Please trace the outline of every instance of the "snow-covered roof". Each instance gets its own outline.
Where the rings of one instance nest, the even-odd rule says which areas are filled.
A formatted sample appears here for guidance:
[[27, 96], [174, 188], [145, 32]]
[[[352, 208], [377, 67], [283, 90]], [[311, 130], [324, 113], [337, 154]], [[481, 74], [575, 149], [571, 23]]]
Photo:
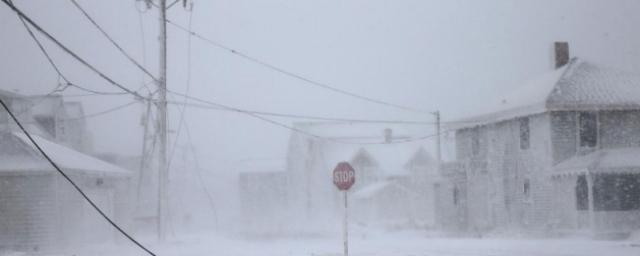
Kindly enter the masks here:
[[22, 97], [22, 96], [16, 93], [1, 89], [0, 90], [0, 96], [6, 97], [7, 98], [11, 98]]
[[[128, 175], [131, 173], [126, 170], [98, 159], [45, 139], [37, 135], [31, 135], [36, 142], [63, 171], [69, 171], [78, 172], [86, 174], [99, 175]], [[26, 147], [31, 150], [31, 154], [13, 156], [7, 159], [6, 163], [0, 164], [0, 169], [6, 171], [18, 171], [22, 170], [37, 171], [50, 171], [54, 169], [37, 153], [33, 153], [37, 150], [35, 147], [23, 133], [16, 132], [11, 134], [22, 142], [21, 146]], [[14, 147], [17, 145], [9, 145]]]
[[354, 199], [368, 199], [372, 198], [378, 194], [388, 189], [394, 188], [403, 192], [413, 193], [405, 187], [399, 184], [395, 181], [381, 181], [369, 185], [364, 187], [359, 190], [355, 191], [353, 195], [352, 195]]
[[366, 199], [370, 198], [391, 184], [391, 182], [389, 181], [381, 181], [369, 185], [357, 191], [352, 196], [356, 199]]
[[[378, 145], [372, 145], [362, 146], [360, 151], [357, 153], [369, 155], [375, 163], [385, 175], [389, 176], [404, 175], [408, 174], [406, 167], [409, 162], [419, 151], [425, 149], [419, 144], [409, 144], [405, 145], [401, 144], [380, 144]], [[355, 154], [352, 159], [357, 156]]]
[[542, 113], [547, 111], [566, 110], [630, 109], [640, 109], [640, 75], [625, 72], [600, 66], [574, 57], [568, 64], [527, 83], [513, 91], [505, 94], [481, 108], [475, 116], [456, 121], [452, 128], [457, 129], [498, 122], [524, 116]]
[[585, 155], [572, 157], [554, 166], [554, 174], [575, 173], [579, 173], [588, 170], [593, 172], [612, 171], [628, 171], [628, 168], [633, 168], [640, 172], [640, 148], [634, 147], [636, 148], [623, 148], [601, 149]]
[[352, 163], [356, 157], [363, 154], [370, 158], [382, 172], [386, 176], [399, 176], [408, 174], [408, 171], [405, 167], [420, 149], [424, 146], [423, 142], [418, 141], [409, 143], [387, 144], [359, 145], [339, 144], [328, 143], [323, 145], [323, 151], [322, 156], [324, 164], [326, 168], [332, 170], [337, 163], [345, 161]]
[[[332, 171], [337, 163], [345, 161], [353, 163], [359, 152], [365, 152], [380, 169], [383, 176], [400, 176], [408, 174], [405, 165], [423, 148], [429, 148], [431, 142], [427, 140], [418, 140], [400, 143], [385, 143], [385, 129], [392, 129], [392, 140], [402, 140], [410, 137], [414, 137], [428, 133], [423, 126], [388, 124], [333, 123], [310, 123], [295, 123], [296, 128], [322, 137], [335, 139], [345, 143], [340, 143], [330, 140], [316, 139], [296, 133], [292, 133], [292, 138], [296, 138], [297, 147], [288, 149], [303, 152], [311, 151], [309, 156], [314, 158], [314, 165], [328, 172]], [[426, 150], [422, 150], [426, 155], [430, 158]], [[311, 146], [306, 142], [313, 142]]]

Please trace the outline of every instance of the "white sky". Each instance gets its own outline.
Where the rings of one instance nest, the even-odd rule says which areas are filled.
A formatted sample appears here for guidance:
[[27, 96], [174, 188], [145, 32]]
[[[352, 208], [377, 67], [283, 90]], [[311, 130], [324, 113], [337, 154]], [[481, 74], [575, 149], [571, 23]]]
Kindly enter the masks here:
[[[194, 0], [193, 30], [257, 58], [332, 86], [371, 97], [428, 110], [441, 109], [445, 121], [471, 113], [492, 97], [552, 69], [551, 42], [561, 40], [570, 41], [571, 54], [604, 65], [640, 73], [640, 38], [638, 32], [640, 1], [575, 0], [571, 1], [425, 1], [342, 1], [338, 0], [312, 1], [304, 0], [292, 1]], [[193, 38], [191, 95], [242, 108], [289, 113], [361, 118], [431, 120], [430, 116], [387, 108], [323, 90], [259, 66]], [[238, 159], [284, 157], [290, 131], [235, 113], [188, 109], [187, 121], [200, 155], [210, 163], [229, 163]], [[72, 49], [121, 83], [132, 89], [140, 88], [144, 75], [132, 65], [94, 29], [69, 1], [13, 0], [31, 17]], [[0, 88], [30, 94], [47, 93], [57, 84], [57, 77], [13, 13], [3, 3], [0, 7]], [[151, 10], [139, 15], [134, 0], [93, 1], [83, 0], [79, 3], [129, 52], [153, 71], [157, 71], [157, 10]], [[142, 105], [89, 120], [97, 150], [133, 154], [140, 153], [141, 129], [139, 122]], [[185, 91], [187, 35], [169, 25], [169, 88], [176, 91]], [[96, 90], [116, 90], [41, 37], [65, 74], [75, 82]], [[131, 101], [130, 97], [100, 97], [68, 98], [83, 100], [86, 113], [92, 113]], [[177, 6], [169, 11], [169, 19], [186, 26], [189, 13]], [[174, 108], [170, 116], [172, 130], [177, 127], [178, 113]], [[426, 126], [422, 135], [433, 133], [432, 128]], [[141, 32], [140, 19], [143, 23], [144, 37]], [[293, 120], [278, 119], [288, 124]], [[71, 90], [67, 94], [82, 93]]]

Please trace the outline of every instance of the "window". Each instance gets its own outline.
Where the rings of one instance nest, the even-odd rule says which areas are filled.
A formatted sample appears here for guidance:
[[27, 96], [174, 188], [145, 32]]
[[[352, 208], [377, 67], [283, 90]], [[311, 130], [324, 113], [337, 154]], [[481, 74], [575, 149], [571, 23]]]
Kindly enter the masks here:
[[636, 174], [603, 174], [594, 176], [594, 210], [599, 211], [623, 211], [636, 210], [640, 209], [640, 198], [637, 197], [640, 193], [640, 175]]
[[580, 112], [578, 120], [579, 124], [579, 143], [580, 147], [596, 147], [598, 139], [597, 114], [592, 112]]
[[523, 183], [523, 195], [526, 197], [524, 198], [529, 198], [530, 196], [530, 183], [529, 179], [525, 179]]
[[529, 148], [530, 146], [530, 135], [529, 118], [521, 118], [520, 121], [520, 149], [524, 150]]
[[[603, 174], [594, 176], [593, 189], [594, 211], [623, 211], [636, 210], [640, 209], [640, 199], [637, 194], [640, 194], [640, 174]], [[577, 210], [589, 210], [587, 181], [585, 175], [578, 176], [576, 187], [576, 192]]]
[[478, 129], [474, 129], [471, 134], [472, 138], [471, 139], [471, 147], [472, 155], [475, 156], [479, 155], [480, 147], [479, 135], [479, 131]]
[[459, 190], [457, 186], [454, 186], [453, 191], [453, 203], [454, 205], [458, 205], [459, 201]]
[[585, 175], [580, 175], [577, 180], [576, 183], [575, 191], [576, 199], [576, 209], [579, 210], [588, 210], [588, 188], [586, 179]]

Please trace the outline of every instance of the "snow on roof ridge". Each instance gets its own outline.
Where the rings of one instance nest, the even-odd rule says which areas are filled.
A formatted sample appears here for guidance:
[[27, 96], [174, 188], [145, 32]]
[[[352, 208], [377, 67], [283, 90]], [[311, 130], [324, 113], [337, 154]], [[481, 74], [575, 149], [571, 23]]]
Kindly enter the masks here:
[[489, 105], [489, 111], [483, 111], [479, 114], [456, 121], [454, 125], [449, 126], [453, 129], [460, 129], [483, 125], [546, 112], [552, 110], [570, 110], [611, 108], [618, 109], [640, 108], [640, 75], [602, 66], [574, 57], [568, 64], [560, 68], [544, 74], [536, 79], [531, 80], [513, 91], [500, 97], [502, 102], [497, 105]]
[[585, 155], [575, 156], [562, 161], [554, 166], [552, 175], [560, 173], [591, 170], [592, 171], [605, 168], [615, 168], [636, 167], [640, 166], [640, 160], [637, 156], [640, 152], [640, 147], [623, 147], [621, 148], [611, 148], [599, 149]]
[[495, 102], [484, 110], [480, 110], [480, 114], [476, 114], [453, 122], [457, 124], [450, 126], [454, 129], [459, 129], [516, 118], [524, 113], [532, 113], [543, 112], [546, 108], [548, 98], [554, 90], [559, 80], [566, 75], [568, 70], [573, 68], [577, 63], [582, 62], [577, 58], [572, 58], [568, 64], [564, 66], [545, 73], [533, 79], [528, 80], [520, 86], [499, 96], [499, 102]]
[[[122, 175], [129, 175], [130, 171], [104, 161], [67, 147], [48, 140], [37, 135], [30, 135], [55, 163], [64, 169], [69, 169], [75, 171], [81, 171], [91, 173], [96, 173]], [[34, 150], [37, 150], [33, 144], [25, 134], [20, 132], [13, 132], [12, 134], [17, 137]]]

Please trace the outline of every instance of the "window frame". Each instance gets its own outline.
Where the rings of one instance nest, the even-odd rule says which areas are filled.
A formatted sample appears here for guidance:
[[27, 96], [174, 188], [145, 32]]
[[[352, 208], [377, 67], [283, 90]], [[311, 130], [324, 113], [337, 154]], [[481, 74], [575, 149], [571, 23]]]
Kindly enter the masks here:
[[480, 133], [479, 128], [475, 128], [471, 130], [471, 155], [474, 156], [479, 156], [480, 154]]
[[[600, 117], [599, 112], [595, 111], [581, 111], [577, 112], [576, 119], [577, 133], [576, 131], [577, 141], [577, 147], [580, 149], [591, 149], [598, 148], [600, 144]], [[588, 115], [592, 115], [594, 119], [593, 120], [593, 126], [594, 134], [592, 135], [594, 139], [593, 145], [587, 144], [587, 142], [583, 142], [583, 131], [587, 129], [583, 129], [583, 117]]]
[[519, 146], [521, 150], [527, 150], [530, 148], [531, 144], [531, 134], [530, 121], [529, 117], [524, 117], [519, 119]]

